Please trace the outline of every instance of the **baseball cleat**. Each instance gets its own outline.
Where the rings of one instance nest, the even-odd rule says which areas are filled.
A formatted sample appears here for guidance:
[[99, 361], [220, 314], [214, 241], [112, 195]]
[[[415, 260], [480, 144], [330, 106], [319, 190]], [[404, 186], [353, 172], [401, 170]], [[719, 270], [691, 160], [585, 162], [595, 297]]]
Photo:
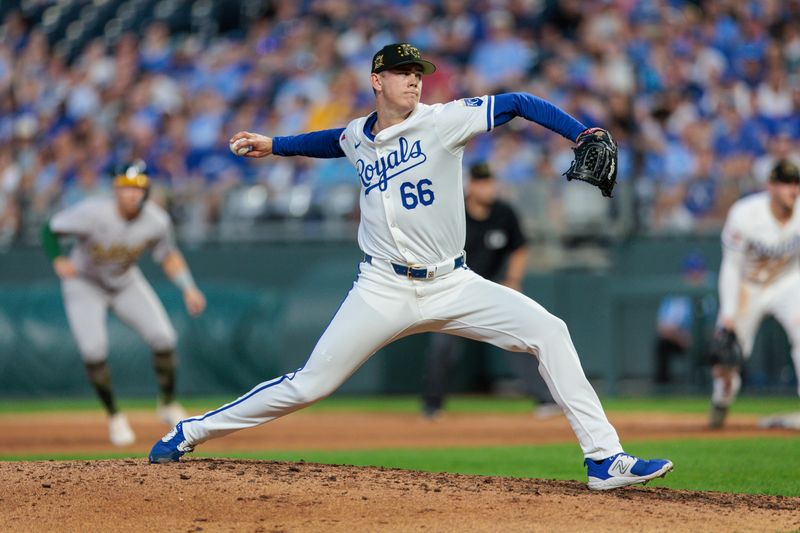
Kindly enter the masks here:
[[620, 453], [600, 461], [586, 459], [585, 464], [588, 469], [588, 488], [594, 490], [608, 490], [647, 482], [652, 479], [662, 477], [673, 469], [673, 462], [662, 459], [645, 460], [624, 453]]
[[188, 417], [187, 413], [179, 403], [174, 401], [168, 404], [159, 404], [156, 410], [156, 413], [159, 419], [170, 427], [177, 425], [180, 421]]
[[127, 446], [133, 444], [135, 441], [135, 435], [125, 415], [121, 413], [116, 413], [109, 418], [109, 437], [112, 444], [116, 446]]
[[709, 428], [713, 429], [717, 429], [721, 428], [724, 424], [728, 411], [728, 407], [715, 405], [713, 403], [709, 415]]
[[161, 439], [155, 443], [150, 452], [149, 457], [149, 462], [153, 464], [161, 464], [165, 463], [178, 462], [185, 453], [193, 451], [193, 446], [189, 444], [184, 435], [181, 421], [176, 426]]

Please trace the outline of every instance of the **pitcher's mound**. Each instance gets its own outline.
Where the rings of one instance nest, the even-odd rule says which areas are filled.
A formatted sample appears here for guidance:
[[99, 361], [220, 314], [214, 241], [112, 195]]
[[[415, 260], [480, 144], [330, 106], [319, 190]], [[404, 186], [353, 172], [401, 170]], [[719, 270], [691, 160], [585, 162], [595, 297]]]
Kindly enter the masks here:
[[587, 490], [585, 483], [421, 472], [379, 468], [243, 460], [187, 459], [178, 464], [148, 465], [145, 460], [121, 460], [22, 462], [0, 462], [0, 530], [5, 531], [343, 531], [670, 531], [779, 531], [800, 529], [800, 498], [681, 491], [655, 487], [633, 487], [600, 493]]

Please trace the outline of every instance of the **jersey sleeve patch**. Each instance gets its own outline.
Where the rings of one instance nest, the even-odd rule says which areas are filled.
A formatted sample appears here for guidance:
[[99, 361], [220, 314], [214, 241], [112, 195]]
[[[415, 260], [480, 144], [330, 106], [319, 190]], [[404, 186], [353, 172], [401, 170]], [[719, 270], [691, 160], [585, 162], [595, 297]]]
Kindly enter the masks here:
[[443, 145], [450, 151], [462, 148], [467, 141], [477, 135], [492, 129], [493, 125], [493, 119], [491, 111], [493, 97], [484, 95], [483, 96], [471, 97], [454, 100], [445, 104], [437, 104], [433, 106], [435, 119], [434, 117], [433, 124]]

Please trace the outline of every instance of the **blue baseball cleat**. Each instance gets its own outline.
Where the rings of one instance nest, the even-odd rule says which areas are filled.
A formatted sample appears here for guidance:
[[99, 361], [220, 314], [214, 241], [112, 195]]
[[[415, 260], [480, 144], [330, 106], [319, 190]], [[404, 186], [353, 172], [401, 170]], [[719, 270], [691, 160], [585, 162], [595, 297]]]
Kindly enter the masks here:
[[585, 464], [588, 468], [588, 488], [594, 490], [607, 490], [647, 482], [652, 479], [664, 476], [673, 469], [673, 462], [662, 459], [645, 460], [623, 453], [619, 453], [600, 461], [586, 459]]
[[149, 462], [153, 464], [160, 464], [174, 462], [178, 462], [185, 453], [193, 451], [193, 446], [187, 442], [183, 432], [182, 422], [178, 422], [174, 428], [161, 439], [155, 443], [150, 452], [149, 457]]

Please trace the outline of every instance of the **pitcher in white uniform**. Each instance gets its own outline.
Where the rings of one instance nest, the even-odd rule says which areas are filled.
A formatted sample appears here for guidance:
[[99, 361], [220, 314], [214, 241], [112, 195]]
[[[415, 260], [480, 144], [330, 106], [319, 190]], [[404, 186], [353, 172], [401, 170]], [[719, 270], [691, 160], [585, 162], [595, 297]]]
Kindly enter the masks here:
[[[141, 162], [123, 166], [114, 179], [115, 198], [90, 198], [54, 215], [43, 228], [42, 241], [56, 273], [61, 280], [62, 293], [69, 324], [77, 344], [90, 381], [109, 416], [109, 436], [112, 443], [119, 446], [133, 444], [135, 436], [126, 417], [119, 411], [112, 392], [111, 377], [107, 362], [108, 346], [106, 322], [107, 311], [110, 307], [119, 319], [137, 331], [153, 351], [153, 363], [160, 389], [156, 413], [165, 424], [174, 425], [187, 415], [175, 398], [176, 334], [160, 301], [138, 267], [137, 262], [142, 252], [149, 250], [171, 280], [182, 290], [186, 307], [192, 316], [198, 316], [205, 309], [205, 298], [196, 286], [184, 259], [174, 243], [172, 224], [166, 212], [153, 202], [147, 201], [150, 184]], [[75, 243], [69, 256], [63, 254], [59, 241], [60, 236], [74, 236]]]
[[580, 443], [589, 471], [589, 488], [607, 489], [643, 482], [665, 475], [673, 466], [669, 460], [645, 461], [623, 453], [616, 431], [608, 421], [594, 391], [585, 376], [565, 323], [523, 294], [478, 276], [466, 266], [463, 250], [466, 229], [462, 180], [462, 157], [467, 140], [521, 115], [575, 141], [588, 128], [550, 103], [525, 93], [468, 98], [444, 104], [428, 105], [420, 103], [422, 76], [436, 70], [412, 45], [402, 43], [385, 46], [372, 59], [371, 82], [376, 98], [376, 111], [341, 128], [288, 137], [272, 138], [242, 131], [231, 138], [231, 151], [251, 157], [303, 155], [315, 157], [348, 157], [361, 182], [359, 244], [365, 255], [357, 280], [302, 368], [260, 385], [233, 402], [205, 414], [184, 420], [152, 447], [150, 461], [156, 463], [174, 462], [201, 442], [276, 419], [330, 395], [375, 352], [395, 340], [420, 332], [441, 332], [489, 342], [505, 350], [523, 352], [538, 358], [540, 371], [553, 396], [566, 415]]
[[[723, 253], [719, 279], [719, 308], [718, 327], [734, 332], [740, 344], [745, 359], [749, 358], [758, 328], [764, 317], [769, 314], [775, 317], [785, 330], [791, 345], [791, 354], [796, 372], [800, 371], [800, 209], [797, 205], [800, 188], [800, 173], [797, 166], [787, 160], [777, 162], [770, 174], [767, 190], [738, 200], [730, 209], [722, 233]], [[722, 427], [730, 406], [740, 390], [741, 380], [738, 370], [716, 364], [712, 369], [713, 381], [712, 404], [709, 425], [715, 428]], [[794, 415], [771, 417], [762, 421], [762, 425], [789, 427], [800, 430], [800, 413]]]

